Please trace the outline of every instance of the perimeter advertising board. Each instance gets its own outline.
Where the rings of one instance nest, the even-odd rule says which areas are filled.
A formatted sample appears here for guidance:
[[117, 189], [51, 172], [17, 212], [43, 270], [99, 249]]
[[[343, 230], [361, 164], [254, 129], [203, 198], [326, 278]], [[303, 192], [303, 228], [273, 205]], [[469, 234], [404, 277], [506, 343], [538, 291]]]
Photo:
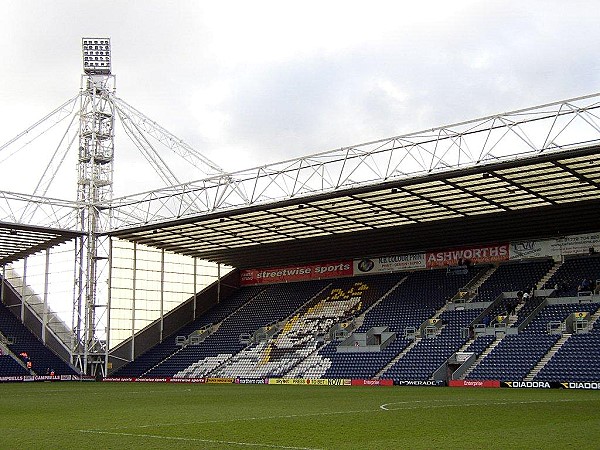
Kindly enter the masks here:
[[205, 383], [208, 384], [233, 384], [237, 381], [236, 380], [235, 378], [214, 378], [208, 377], [210, 378], [205, 378]]
[[95, 378], [90, 376], [63, 375], [47, 376], [37, 376], [39, 375], [32, 376], [26, 375], [28, 376], [0, 376], [0, 382], [43, 382], [72, 381], [95, 381]]
[[124, 377], [107, 377], [102, 379], [103, 382], [131, 382], [154, 383], [172, 383], [195, 384], [203, 384], [206, 382], [205, 378], [182, 378], [170, 377], [148, 378]]
[[298, 378], [269, 378], [266, 384], [275, 385], [304, 385], [327, 386], [348, 386], [352, 385], [352, 380], [348, 379], [320, 379]]
[[445, 386], [444, 381], [440, 380], [399, 380], [394, 383], [399, 386], [427, 386], [438, 387]]
[[393, 386], [394, 384], [393, 380], [391, 379], [376, 379], [378, 380], [370, 379], [352, 379], [350, 383], [354, 386]]
[[448, 380], [448, 386], [453, 387], [471, 387], [492, 388], [499, 388], [501, 384], [499, 380]]
[[567, 389], [579, 389], [596, 390], [600, 390], [600, 381], [595, 381], [597, 382], [563, 382], [561, 383], [561, 387]]

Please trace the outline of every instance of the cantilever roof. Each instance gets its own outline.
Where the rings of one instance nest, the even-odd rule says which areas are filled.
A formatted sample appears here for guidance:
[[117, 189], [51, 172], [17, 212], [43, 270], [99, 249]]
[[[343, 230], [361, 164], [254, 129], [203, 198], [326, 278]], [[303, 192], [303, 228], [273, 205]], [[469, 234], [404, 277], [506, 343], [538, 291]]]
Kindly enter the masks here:
[[[432, 249], [470, 243], [557, 236], [600, 229], [600, 93], [324, 152], [232, 173], [219, 173], [207, 178], [99, 202], [95, 205], [107, 235], [241, 268], [268, 266]], [[59, 230], [77, 229], [78, 203], [0, 192], [2, 221], [23, 223], [19, 228], [30, 232], [31, 239], [22, 244], [9, 233], [16, 226], [5, 225], [6, 247], [4, 261], [64, 240], [77, 233]], [[36, 228], [40, 223], [54, 227], [46, 231]], [[36, 208], [27, 208], [28, 202], [35, 202]]]
[[300, 198], [218, 212], [115, 231], [112, 236], [175, 252], [242, 268], [298, 263], [344, 257], [373, 256], [398, 251], [412, 251], [458, 244], [484, 242], [491, 240], [554, 236], [567, 233], [596, 231], [600, 225], [600, 146], [590, 146], [566, 151], [558, 151], [476, 167], [334, 191]]
[[81, 235], [80, 233], [72, 231], [43, 227], [39, 227], [7, 223], [0, 223], [0, 265], [12, 262], [63, 243]]

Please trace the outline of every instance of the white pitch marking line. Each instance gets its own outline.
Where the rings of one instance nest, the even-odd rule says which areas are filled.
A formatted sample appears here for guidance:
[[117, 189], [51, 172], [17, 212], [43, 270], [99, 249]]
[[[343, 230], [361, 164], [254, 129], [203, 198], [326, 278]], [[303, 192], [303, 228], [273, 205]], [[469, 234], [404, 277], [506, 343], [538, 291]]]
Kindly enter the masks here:
[[215, 444], [222, 444], [240, 446], [269, 448], [291, 450], [322, 450], [322, 449], [306, 447], [284, 446], [269, 444], [254, 443], [230, 441], [216, 440], [196, 438], [165, 436], [146, 434], [141, 434], [92, 430], [79, 430], [80, 432], [85, 433], [110, 435], [117, 436], [136, 437], [168, 440], [192, 442], [201, 442]]
[[[62, 395], [62, 394], [74, 392], [75, 391], [70, 391], [58, 389], [49, 389], [47, 390], [39, 391], [23, 393], [19, 393], [19, 397], [32, 397], [49, 396]], [[120, 393], [121, 396], [131, 394], [141, 394], [145, 392], [140, 391], [128, 391]], [[85, 395], [101, 395], [105, 396], [107, 392], [96, 391], [98, 392], [86, 392]]]
[[137, 428], [162, 427], [166, 427], [186, 425], [214, 424], [236, 422], [281, 419], [296, 418], [320, 416], [365, 413], [370, 413], [379, 411], [379, 410], [370, 409], [368, 410], [358, 410], [338, 411], [284, 415], [278, 415], [255, 417], [248, 417], [220, 420], [195, 421], [171, 423], [134, 425], [134, 426], [119, 427], [107, 428], [110, 430], [117, 430]]
[[[523, 404], [551, 403], [562, 402], [572, 402], [578, 400], [570, 399], [559, 399], [557, 400], [542, 400], [520, 401], [489, 402], [467, 403], [458, 403], [438, 405], [420, 405], [405, 407], [388, 408], [389, 405], [401, 405], [417, 403], [427, 403], [427, 401], [399, 402], [386, 403], [380, 406], [380, 409], [387, 411], [392, 411], [416, 409], [422, 409], [445, 408], [454, 407], [477, 406], [502, 405]], [[436, 400], [437, 403], [445, 400]]]
[[[387, 403], [382, 405], [377, 409], [337, 411], [310, 413], [283, 415], [277, 415], [254, 417], [247, 417], [219, 420], [193, 421], [187, 422], [146, 424], [130, 426], [114, 427], [108, 428], [108, 430], [118, 430], [168, 427], [186, 425], [193, 425], [212, 424], [251, 421], [282, 419], [289, 419], [307, 417], [328, 416], [333, 415], [356, 414], [371, 413], [379, 411], [391, 411], [405, 409], [422, 409], [441, 408], [465, 406], [478, 406], [512, 404], [563, 402], [578, 401], [573, 399], [555, 400], [545, 400], [522, 402], [500, 402], [494, 403], [490, 402], [480, 403], [459, 403], [439, 405], [420, 405], [423, 403], [438, 403], [453, 400], [447, 400], [439, 399], [437, 400], [418, 400]], [[388, 408], [389, 405], [401, 405], [416, 405], [403, 408], [392, 407]]]

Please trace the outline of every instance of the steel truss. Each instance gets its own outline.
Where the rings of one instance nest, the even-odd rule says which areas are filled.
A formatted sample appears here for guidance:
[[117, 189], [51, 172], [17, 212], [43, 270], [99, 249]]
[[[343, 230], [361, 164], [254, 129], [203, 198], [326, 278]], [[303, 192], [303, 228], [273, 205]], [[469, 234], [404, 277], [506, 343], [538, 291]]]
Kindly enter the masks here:
[[488, 164], [589, 145], [600, 142], [600, 93], [455, 124], [339, 149], [228, 174], [224, 174], [138, 194], [117, 198], [102, 206], [111, 210], [114, 230], [151, 223], [158, 223], [176, 218], [188, 217], [302, 197], [360, 186], [429, 175], [446, 171]]
[[[93, 200], [101, 225], [97, 232], [108, 232], [124, 228], [296, 198], [372, 184], [424, 176], [436, 173], [521, 158], [600, 143], [600, 93], [529, 108], [329, 151], [232, 173], [225, 173], [195, 150], [110, 92], [107, 101], [140, 151], [168, 186], [154, 190], [110, 199]], [[81, 231], [78, 214], [82, 202], [48, 198], [43, 196], [0, 191], [0, 221], [38, 225]], [[155, 146], [157, 142], [165, 145], [208, 176], [199, 180], [182, 183], [168, 167]], [[23, 132], [9, 143], [13, 143], [29, 133]], [[47, 171], [44, 176], [52, 179], [56, 172]], [[55, 111], [63, 111], [70, 101]], [[0, 151], [8, 147], [7, 143], [0, 147]]]

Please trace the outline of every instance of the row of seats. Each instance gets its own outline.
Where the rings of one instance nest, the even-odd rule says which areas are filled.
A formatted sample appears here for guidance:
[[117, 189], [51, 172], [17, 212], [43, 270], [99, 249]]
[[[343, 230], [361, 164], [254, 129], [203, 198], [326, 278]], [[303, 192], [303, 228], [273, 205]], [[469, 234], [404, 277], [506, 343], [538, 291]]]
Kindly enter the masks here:
[[[336, 280], [316, 297], [307, 300], [303, 307], [288, 318], [281, 331], [269, 341], [243, 349], [229, 360], [211, 374], [223, 377], [234, 377], [238, 376], [259, 378], [283, 376], [292, 370], [299, 372], [301, 363], [322, 345], [316, 337], [327, 333], [330, 328], [345, 319], [365, 310], [396, 283], [392, 276], [377, 277], [378, 284], [373, 284], [373, 277], [368, 284], [365, 279], [359, 278]], [[323, 375], [314, 368], [319, 366], [321, 371], [326, 370], [326, 364], [307, 366], [311, 373]], [[196, 373], [205, 371], [207, 359], [202, 365]], [[185, 369], [174, 376], [184, 376], [189, 372]]]
[[9, 355], [0, 355], [0, 376], [17, 376], [30, 375], [30, 372], [16, 361]]
[[[439, 317], [443, 325], [435, 335], [414, 342], [403, 334], [408, 327], [419, 328], [423, 322], [439, 313], [455, 294], [487, 270], [490, 266], [475, 266], [463, 272], [450, 272], [440, 269], [330, 280], [248, 287], [242, 289], [112, 375], [157, 377], [172, 376], [280, 377], [347, 378], [379, 376], [398, 380], [427, 379], [455, 352], [464, 348], [479, 355], [494, 342], [494, 336], [480, 336], [472, 340], [464, 332], [481, 313], [482, 309], [443, 312]], [[524, 378], [560, 337], [548, 334], [548, 322], [563, 322], [573, 311], [597, 312], [598, 302], [583, 304], [559, 304], [545, 306], [520, 334], [505, 336], [496, 347], [470, 374], [469, 378]], [[585, 364], [600, 338], [595, 328], [588, 333], [571, 337], [536, 377], [540, 379], [557, 379], [561, 373], [571, 379], [583, 379], [598, 371], [593, 364]], [[324, 343], [322, 339], [333, 326], [349, 317], [362, 315], [364, 320], [357, 332], [365, 332], [375, 326], [387, 326], [398, 335], [396, 340], [381, 352], [337, 352], [338, 341]], [[58, 374], [74, 374], [74, 370], [40, 343], [4, 305], [0, 304], [0, 331], [14, 339], [10, 349], [17, 354], [24, 350], [29, 354], [35, 373], [44, 374], [50, 367]], [[501, 292], [520, 290], [536, 284], [552, 265], [552, 261], [544, 260], [500, 265], [479, 289], [480, 299], [494, 300]], [[267, 341], [248, 345], [240, 342], [240, 334], [249, 334], [266, 325], [284, 320], [285, 324], [280, 332]], [[199, 345], [176, 346], [175, 336], [189, 334], [208, 324], [219, 324], [218, 330]], [[598, 256], [565, 261], [563, 275], [587, 267], [590, 273], [597, 268]], [[516, 326], [528, 317], [545, 299], [537, 298], [527, 302], [520, 311]], [[22, 371], [23, 367], [10, 358], [1, 357], [0, 373]]]
[[[14, 355], [26, 353], [31, 363], [31, 369], [35, 375], [46, 375], [49, 371], [53, 370], [56, 375], [76, 375], [77, 373], [70, 365], [65, 362], [51, 350], [47, 347], [28, 329], [21, 322], [1, 301], [0, 303], [0, 333], [9, 340], [7, 346]], [[20, 368], [18, 369], [5, 357], [3, 360], [4, 372], [11, 372], [7, 367], [15, 368], [15, 373], [9, 373], [9, 375], [23, 375], [22, 371], [23, 367], [13, 361]], [[32, 373], [27, 372], [28, 375]]]
[[[234, 301], [244, 303], [222, 321], [219, 330], [198, 346], [174, 349], [165, 360], [146, 371], [143, 376], [192, 376], [255, 377], [371, 378], [377, 375], [398, 380], [426, 380], [455, 352], [463, 348], [479, 355], [494, 342], [494, 336], [480, 336], [472, 340], [464, 331], [482, 314], [482, 309], [443, 312], [439, 317], [443, 325], [436, 335], [418, 340], [415, 344], [403, 334], [407, 327], [419, 328], [421, 324], [438, 313], [459, 290], [488, 270], [489, 266], [469, 267], [467, 272], [454, 273], [441, 269], [315, 282], [293, 283], [259, 288], [260, 292], [249, 293], [250, 288], [241, 289]], [[548, 321], [563, 320], [574, 310], [584, 310], [578, 305], [552, 305], [544, 308], [521, 334], [505, 336], [499, 344], [470, 374], [469, 378], [504, 378], [519, 379], [527, 375], [539, 360], [557, 342], [558, 336], [546, 333]], [[356, 315], [368, 310], [358, 332], [365, 332], [374, 326], [387, 326], [397, 334], [397, 339], [381, 352], [342, 353], [337, 351], [338, 341], [324, 343], [317, 338], [347, 315]], [[543, 260], [501, 265], [479, 290], [483, 297], [496, 298], [501, 292], [520, 290], [536, 284], [552, 265], [552, 261]], [[261, 326], [288, 317], [283, 330], [268, 341], [246, 345], [239, 342], [239, 333], [251, 333]], [[521, 309], [517, 323], [527, 318], [544, 299], [536, 298], [528, 301]], [[590, 303], [586, 308], [592, 313], [598, 304]], [[505, 281], [514, 276], [517, 280], [511, 283]]]
[[[240, 342], [240, 335], [253, 333], [262, 326], [284, 319], [310, 301], [329, 284], [325, 281], [319, 281], [312, 283], [296, 283], [272, 285], [260, 292], [222, 321], [217, 331], [211, 335], [199, 346], [188, 346], [178, 351], [176, 357], [171, 357], [142, 375], [160, 377], [180, 375], [186, 373], [190, 366], [208, 358], [221, 354], [233, 355], [243, 350], [246, 345]], [[271, 294], [277, 299], [277, 307], [273, 307], [273, 298]]]
[[501, 264], [493, 273], [479, 288], [475, 301], [492, 301], [498, 297], [502, 292], [508, 292], [529, 291], [534, 288], [536, 284], [552, 267], [554, 263], [551, 259], [540, 259], [542, 260], [527, 261], [512, 263]]
[[578, 287], [583, 279], [596, 280], [600, 279], [600, 254], [594, 254], [584, 257], [575, 257], [567, 259], [545, 284], [545, 288], [552, 289], [556, 288], [558, 290], [557, 295], [562, 296], [576, 296]]

